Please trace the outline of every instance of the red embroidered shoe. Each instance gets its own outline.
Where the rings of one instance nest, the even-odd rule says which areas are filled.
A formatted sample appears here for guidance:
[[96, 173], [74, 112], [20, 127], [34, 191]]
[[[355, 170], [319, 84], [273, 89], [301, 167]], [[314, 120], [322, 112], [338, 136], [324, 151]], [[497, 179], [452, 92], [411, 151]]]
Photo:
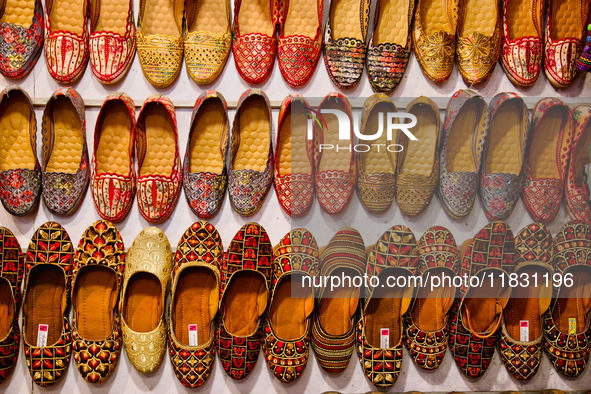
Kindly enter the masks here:
[[559, 99], [553, 98], [546, 98], [539, 101], [533, 109], [530, 136], [530, 145], [525, 162], [525, 182], [523, 190], [523, 199], [527, 210], [534, 221], [546, 223], [552, 221], [559, 212], [562, 201], [570, 148], [573, 130], [573, 122], [569, 107]]
[[503, 310], [508, 302], [512, 288], [508, 285], [509, 274], [513, 272], [514, 256], [514, 239], [510, 227], [505, 222], [493, 222], [483, 227], [472, 240], [466, 240], [461, 248], [460, 254], [462, 261], [460, 276], [467, 276], [470, 280], [467, 287], [465, 282], [460, 289], [460, 298], [455, 299], [450, 312], [449, 331], [449, 344], [451, 352], [460, 371], [469, 378], [475, 379], [481, 377], [487, 370], [494, 354], [495, 348], [499, 340], [499, 327], [503, 319]]
[[270, 5], [274, 3], [261, 0], [237, 0], [234, 5], [234, 21], [232, 29], [233, 42], [232, 47], [236, 68], [242, 78], [249, 84], [260, 84], [268, 78], [273, 68], [277, 46], [277, 41], [275, 35], [275, 22], [272, 18], [273, 11]]
[[[324, 211], [330, 214], [337, 214], [343, 211], [348, 205], [354, 193], [357, 181], [357, 163], [355, 159], [352, 116], [350, 103], [344, 95], [333, 91], [327, 95], [319, 106], [318, 111], [323, 118], [326, 130], [318, 123], [314, 124], [317, 136], [323, 145], [324, 151], [315, 153], [315, 186], [319, 204]], [[323, 110], [337, 110], [347, 115], [350, 125], [348, 147], [346, 141], [339, 141], [339, 120], [335, 114], [329, 113], [323, 114]]]
[[8, 1], [4, 3], [0, 11], [0, 72], [4, 77], [14, 79], [23, 77], [32, 70], [42, 52], [44, 33], [43, 34], [44, 21], [42, 4], [41, 0], [29, 0], [25, 2], [15, 1]]
[[113, 93], [106, 98], [98, 115], [95, 127], [93, 159], [91, 165], [91, 189], [95, 207], [101, 218], [115, 222], [122, 220], [130, 210], [135, 196], [136, 186], [136, 175], [133, 157], [134, 149], [135, 103], [126, 93]]
[[280, 111], [277, 132], [277, 141], [275, 154], [274, 185], [278, 201], [285, 212], [293, 218], [305, 216], [311, 208], [314, 198], [314, 140], [307, 140], [307, 121], [312, 111], [307, 101], [301, 95], [290, 95], [283, 100]]
[[262, 337], [262, 323], [260, 319], [264, 313], [269, 301], [268, 295], [271, 275], [272, 248], [268, 235], [263, 227], [255, 223], [248, 223], [240, 229], [231, 242], [223, 260], [220, 293], [219, 309], [221, 313], [217, 333], [216, 345], [222, 366], [227, 374], [232, 378], [237, 380], [246, 378], [253, 369], [258, 359]]
[[282, 382], [287, 383], [293, 382], [301, 376], [305, 369], [309, 358], [311, 315], [314, 309], [315, 302], [312, 283], [319, 272], [319, 255], [318, 246], [313, 235], [307, 229], [295, 229], [286, 234], [274, 248], [273, 255], [272, 272], [269, 311], [265, 320], [263, 346], [267, 365], [274, 376]]
[[115, 7], [113, 3], [99, 0], [92, 0], [91, 5], [91, 31], [89, 40], [91, 69], [96, 78], [103, 84], [115, 84], [125, 77], [133, 61], [136, 49], [136, 32], [134, 20], [133, 0], [121, 0]]
[[176, 205], [181, 189], [183, 177], [178, 146], [177, 123], [175, 109], [171, 101], [166, 96], [158, 95], [151, 95], [144, 103], [139, 113], [135, 128], [136, 148], [138, 160], [138, 175], [137, 196], [140, 213], [144, 219], [152, 223], [160, 223], [166, 220], [172, 213]]
[[18, 359], [20, 344], [20, 332], [18, 322], [18, 311], [17, 307], [20, 300], [20, 287], [24, 273], [24, 256], [21, 251], [21, 247], [11, 231], [3, 227], [0, 227], [0, 301], [5, 311], [0, 317], [0, 385], [10, 375]]
[[47, 0], [45, 11], [45, 38], [44, 49], [47, 67], [50, 74], [55, 81], [64, 85], [70, 85], [77, 81], [84, 73], [89, 57], [89, 38], [87, 24], [88, 7], [91, 1], [81, 0]]
[[321, 28], [323, 9], [323, 0], [315, 0], [312, 7], [312, 1], [296, 0], [283, 0], [281, 18], [279, 22], [279, 37], [277, 57], [280, 71], [285, 81], [292, 87], [299, 87], [305, 85], [314, 73], [321, 53], [322, 43], [322, 33]]
[[568, 167], [566, 175], [565, 196], [566, 208], [572, 218], [578, 220], [582, 220], [591, 225], [591, 206], [588, 201], [590, 200], [590, 192], [584, 180], [584, 168], [591, 163], [588, 149], [591, 144], [591, 125], [588, 120], [591, 120], [591, 106], [587, 105], [582, 105], [575, 107], [572, 111], [572, 115], [574, 123], [574, 130], [572, 143], [570, 149], [570, 155]]

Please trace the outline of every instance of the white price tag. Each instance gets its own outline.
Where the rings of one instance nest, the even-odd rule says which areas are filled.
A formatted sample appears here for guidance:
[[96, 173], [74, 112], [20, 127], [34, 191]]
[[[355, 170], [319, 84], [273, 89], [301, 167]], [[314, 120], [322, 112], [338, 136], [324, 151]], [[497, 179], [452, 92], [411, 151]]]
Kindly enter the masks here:
[[38, 329], [37, 339], [37, 343], [36, 346], [39, 347], [46, 347], [47, 345], [48, 325], [46, 324], [39, 324]]
[[198, 340], [197, 329], [197, 325], [195, 324], [191, 324], [187, 327], [189, 327], [189, 346], [195, 347], [193, 346], [198, 346]]
[[390, 347], [389, 344], [389, 329], [387, 328], [384, 328], [380, 329], [380, 339], [381, 348], [383, 349], [387, 349]]
[[520, 341], [523, 342], [529, 342], [529, 321], [527, 320], [521, 320], [520, 323]]

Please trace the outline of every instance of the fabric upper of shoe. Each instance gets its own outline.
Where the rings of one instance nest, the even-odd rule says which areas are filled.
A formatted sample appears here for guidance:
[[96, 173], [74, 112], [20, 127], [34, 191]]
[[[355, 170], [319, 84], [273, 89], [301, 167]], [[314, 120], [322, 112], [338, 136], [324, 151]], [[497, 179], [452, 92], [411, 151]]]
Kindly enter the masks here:
[[589, 204], [590, 194], [589, 189], [585, 182], [584, 169], [591, 164], [591, 160], [588, 151], [588, 147], [591, 146], [591, 133], [589, 129], [589, 121], [591, 118], [591, 107], [586, 105], [581, 105], [576, 107], [572, 111], [572, 115], [574, 122], [574, 127], [573, 138], [570, 150], [570, 154], [568, 167], [566, 175], [565, 194], [565, 201], [568, 212], [573, 219], [584, 221], [591, 225], [591, 205]]

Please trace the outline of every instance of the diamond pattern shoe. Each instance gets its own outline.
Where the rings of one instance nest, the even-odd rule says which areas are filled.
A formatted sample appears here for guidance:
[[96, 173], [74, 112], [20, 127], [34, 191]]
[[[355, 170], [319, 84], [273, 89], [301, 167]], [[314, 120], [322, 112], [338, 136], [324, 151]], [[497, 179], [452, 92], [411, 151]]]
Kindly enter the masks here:
[[42, 52], [44, 35], [43, 31], [44, 25], [44, 14], [41, 0], [30, 0], [25, 3], [25, 7], [21, 8], [22, 3], [17, 1], [9, 1], [4, 3], [0, 17], [0, 72], [4, 77], [14, 79], [23, 77], [32, 70]]
[[591, 162], [588, 149], [591, 144], [591, 133], [589, 121], [591, 118], [591, 106], [585, 105], [581, 105], [574, 108], [571, 113], [574, 121], [574, 127], [573, 138], [570, 150], [570, 155], [568, 167], [566, 175], [565, 194], [565, 204], [571, 218], [584, 221], [591, 225], [591, 205], [589, 204], [590, 194], [584, 178], [584, 168], [589, 166]]
[[25, 91], [16, 86], [4, 89], [0, 95], [0, 137], [1, 141], [0, 146], [0, 200], [5, 209], [12, 215], [21, 216], [31, 213], [38, 205], [41, 193], [41, 168], [36, 155], [36, 137], [37, 125], [32, 104], [29, 96]]
[[[57, 222], [48, 222], [37, 228], [28, 246], [25, 272], [23, 302], [23, 318], [22, 323], [23, 331], [24, 353], [28, 369], [33, 381], [40, 387], [48, 387], [57, 383], [67, 370], [70, 360], [72, 349], [72, 336], [70, 323], [68, 319], [70, 302], [71, 277], [74, 260], [73, 256], [74, 250], [68, 234]], [[47, 336], [46, 341], [39, 341], [38, 334], [40, 324], [47, 325]], [[46, 297], [42, 294], [53, 294], [53, 297]]]
[[[182, 236], [176, 250], [172, 276], [171, 297], [168, 324], [170, 358], [176, 377], [186, 387], [193, 388], [202, 386], [210, 376], [215, 360], [216, 334], [217, 318], [223, 249], [222, 239], [214, 226], [206, 221], [199, 221], [190, 226]], [[189, 325], [194, 325], [197, 331], [196, 344], [190, 339]]]
[[530, 145], [525, 162], [525, 183], [523, 189], [523, 199], [527, 210], [534, 221], [546, 223], [552, 221], [559, 212], [562, 202], [570, 148], [573, 136], [573, 122], [569, 107], [559, 99], [553, 98], [547, 98], [539, 101], [534, 108], [532, 115]]

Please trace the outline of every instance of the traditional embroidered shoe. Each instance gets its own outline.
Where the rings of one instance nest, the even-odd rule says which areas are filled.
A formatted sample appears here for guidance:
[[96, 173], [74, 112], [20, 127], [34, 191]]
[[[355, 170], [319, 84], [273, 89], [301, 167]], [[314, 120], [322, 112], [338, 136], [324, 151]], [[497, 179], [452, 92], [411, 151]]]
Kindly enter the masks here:
[[187, 71], [190, 77], [199, 84], [210, 84], [217, 78], [225, 66], [230, 50], [232, 41], [230, 15], [230, 0], [219, 1], [210, 0], [208, 1], [188, 1], [185, 12], [187, 30], [185, 34], [184, 45], [184, 54]]
[[284, 79], [291, 87], [299, 87], [304, 85], [309, 81], [315, 70], [321, 53], [322, 43], [322, 32], [321, 27], [324, 4], [322, 0], [292, 0], [284, 2], [279, 29], [279, 37], [277, 57], [279, 68]]
[[315, 302], [312, 283], [319, 272], [319, 255], [318, 246], [313, 235], [307, 229], [294, 229], [284, 236], [280, 242], [274, 247], [273, 254], [271, 289], [271, 299], [264, 327], [264, 339], [263, 346], [267, 365], [274, 376], [282, 382], [287, 383], [293, 382], [299, 378], [305, 369], [309, 357], [311, 316]]
[[569, 151], [573, 136], [573, 122], [569, 107], [559, 99], [553, 98], [547, 98], [539, 101], [534, 108], [532, 115], [529, 148], [525, 162], [525, 183], [523, 189], [523, 199], [527, 210], [534, 221], [546, 223], [552, 221], [559, 212], [562, 200], [569, 155]]
[[183, 166], [183, 185], [188, 204], [198, 217], [207, 219], [216, 215], [222, 205], [227, 185], [227, 179], [226, 158], [228, 149], [229, 133], [228, 112], [226, 100], [219, 92], [210, 90], [200, 95], [195, 104], [192, 115], [191, 124]]
[[478, 186], [482, 157], [489, 119], [485, 101], [479, 94], [471, 90], [461, 90], [454, 93], [447, 106], [444, 127], [444, 137], [440, 160], [440, 180], [437, 193], [447, 214], [453, 218], [460, 219], [468, 216], [473, 207]]
[[462, 269], [459, 276], [478, 277], [479, 286], [472, 286], [472, 279], [460, 288], [460, 298], [455, 299], [450, 312], [449, 331], [449, 346], [457, 366], [463, 374], [472, 379], [481, 377], [487, 370], [494, 354], [495, 348], [499, 340], [499, 327], [503, 319], [503, 311], [509, 300], [511, 293], [511, 287], [507, 285], [514, 266], [514, 239], [510, 227], [505, 222], [492, 222], [483, 227], [472, 240], [465, 241], [461, 248]]
[[183, 57], [183, 22], [184, 2], [179, 0], [149, 0], [140, 2], [138, 21], [138, 28], [136, 35], [138, 56], [144, 76], [154, 86], [158, 88], [166, 88], [176, 79], [181, 69]]
[[50, 212], [56, 215], [70, 215], [78, 208], [86, 193], [90, 177], [88, 153], [86, 139], [85, 109], [83, 100], [76, 90], [71, 88], [60, 88], [49, 98], [43, 113], [42, 135], [43, 139], [42, 180], [43, 184], [42, 191], [43, 200]]
[[404, 146], [404, 150], [398, 154], [398, 172], [396, 180], [396, 200], [400, 210], [404, 215], [412, 217], [419, 215], [428, 207], [437, 188], [440, 176], [439, 172], [440, 160], [438, 150], [439, 145], [440, 115], [438, 106], [431, 100], [425, 96], [421, 96], [410, 103], [406, 108], [406, 112], [415, 115], [417, 119], [417, 125], [412, 128], [412, 132], [418, 141], [410, 141], [406, 135], [401, 135], [400, 144]]
[[456, 48], [456, 31], [458, 18], [459, 0], [418, 0], [415, 13], [415, 19], [412, 34], [414, 52], [424, 75], [432, 81], [440, 83], [446, 81], [453, 71]]
[[[343, 211], [348, 205], [353, 195], [357, 181], [357, 164], [353, 149], [354, 145], [352, 115], [350, 103], [344, 95], [333, 91], [327, 95], [319, 106], [318, 111], [323, 117], [325, 127], [317, 123], [314, 124], [317, 137], [324, 144], [333, 146], [333, 149], [327, 149], [322, 152], [316, 153], [315, 160], [315, 188], [320, 207], [329, 214], [337, 214]], [[336, 115], [324, 116], [322, 110], [340, 110], [348, 116], [350, 124], [350, 145], [348, 150], [346, 145], [341, 149], [336, 149], [339, 144], [339, 121]]]
[[390, 0], [379, 0], [376, 6], [374, 25], [374, 31], [369, 40], [366, 63], [368, 77], [373, 90], [379, 92], [390, 94], [395, 91], [404, 76], [411, 53], [411, 31], [415, 1], [405, 0], [401, 2]]
[[576, 61], [581, 53], [583, 48], [582, 36], [585, 29], [591, 3], [589, 0], [568, 0], [564, 1], [556, 0], [548, 0], [548, 17], [545, 34], [544, 71], [551, 84], [557, 88], [566, 88], [573, 83], [577, 75]]
[[330, 7], [330, 12], [324, 29], [323, 46], [324, 61], [329, 76], [333, 83], [341, 89], [350, 89], [357, 85], [362, 76], [366, 54], [366, 39], [369, 23], [369, 19], [371, 0], [352, 0], [342, 1], [332, 0]]
[[243, 93], [239, 100], [233, 123], [233, 127], [231, 143], [231, 159], [229, 173], [229, 195], [231, 204], [235, 211], [244, 216], [250, 216], [254, 214], [261, 208], [266, 195], [272, 184], [274, 160], [271, 136], [271, 123], [272, 119], [271, 108], [267, 95], [263, 91], [256, 89], [251, 89]]
[[573, 280], [570, 287], [563, 283], [554, 293], [554, 299], [549, 309], [543, 316], [544, 346], [547, 355], [557, 372], [568, 377], [576, 377], [583, 373], [589, 361], [590, 346], [589, 329], [590, 323], [588, 314], [591, 308], [589, 301], [591, 293], [591, 229], [587, 223], [580, 221], [573, 221], [564, 225], [554, 239], [554, 258], [553, 265], [554, 271], [560, 273], [564, 278]]
[[522, 99], [514, 93], [498, 93], [491, 101], [489, 105], [489, 119], [486, 146], [483, 161], [479, 188], [480, 200], [488, 220], [505, 220], [512, 212], [522, 192], [523, 182], [523, 166], [529, 129], [529, 114], [526, 106]]
[[136, 49], [136, 30], [134, 22], [134, 13], [133, 0], [127, 2], [127, 7], [123, 6], [124, 1], [96, 0], [91, 3], [91, 29], [89, 42], [90, 50], [90, 59], [91, 69], [96, 78], [103, 84], [115, 84], [124, 78], [132, 64]]
[[314, 157], [315, 141], [307, 139], [307, 120], [311, 116], [312, 111], [307, 101], [300, 95], [290, 95], [283, 100], [280, 111], [277, 132], [277, 139], [275, 156], [274, 179], [274, 186], [279, 203], [285, 212], [293, 218], [305, 216], [309, 212], [314, 200]]
[[[538, 283], [534, 278], [542, 278], [546, 275], [552, 276], [553, 272], [551, 265], [553, 257], [553, 246], [551, 234], [543, 224], [532, 223], [521, 230], [515, 238], [515, 272], [519, 278], [527, 277], [530, 281], [526, 287], [517, 286], [513, 288], [511, 297], [506, 307], [503, 319], [499, 344], [499, 352], [507, 370], [513, 377], [519, 380], [531, 380], [538, 371], [542, 358], [543, 335], [541, 318], [548, 308], [552, 300], [552, 283], [547, 283], [543, 280]], [[526, 331], [522, 330], [525, 321]]]
[[234, 4], [234, 20], [232, 30], [232, 49], [237, 71], [248, 84], [260, 84], [268, 78], [273, 68], [277, 46], [277, 40], [275, 36], [275, 25], [277, 21], [273, 19], [271, 7], [272, 2], [260, 0], [237, 0]]
[[138, 160], [138, 191], [137, 196], [140, 213], [145, 220], [152, 223], [161, 223], [169, 217], [175, 208], [181, 189], [183, 175], [180, 160], [178, 145], [177, 123], [175, 109], [171, 101], [166, 96], [158, 95], [151, 95], [144, 103], [139, 113], [135, 128], [136, 148]]
[[[336, 374], [345, 370], [349, 363], [355, 347], [355, 337], [356, 315], [359, 304], [360, 292], [360, 287], [352, 286], [347, 287], [343, 286], [334, 288], [322, 287], [318, 288], [316, 296], [319, 300], [318, 308], [312, 317], [312, 339], [311, 344], [319, 364], [327, 373]], [[322, 248], [320, 270], [321, 277], [332, 275], [339, 276], [344, 275], [361, 278], [365, 273], [366, 265], [365, 245], [363, 239], [357, 230], [347, 227], [338, 231], [332, 238], [327, 246]]]
[[457, 32], [457, 48], [458, 68], [465, 82], [469, 86], [486, 82], [492, 74], [497, 63], [501, 51], [502, 41], [502, 29], [501, 16], [497, 0], [476, 1], [472, 0], [461, 0]]
[[[446, 353], [448, 342], [448, 312], [452, 305], [455, 294], [455, 287], [443, 284], [431, 290], [427, 287], [421, 287], [416, 295], [414, 305], [408, 314], [404, 315], [405, 345], [411, 357], [420, 368], [427, 370], [437, 369], [441, 364]], [[460, 267], [458, 260], [458, 250], [455, 239], [449, 230], [440, 226], [433, 226], [424, 233], [418, 244], [418, 271], [425, 280], [431, 275], [440, 276], [454, 276], [458, 274]]]
[[[23, 332], [24, 354], [32, 380], [39, 386], [46, 387], [54, 385], [62, 378], [68, 367], [72, 350], [71, 326], [68, 319], [70, 302], [70, 288], [73, 263], [73, 247], [67, 232], [57, 222], [47, 222], [38, 228], [33, 235], [28, 247], [24, 282], [22, 324]], [[46, 332], [46, 336], [40, 334], [42, 329]]]
[[34, 111], [30, 98], [26, 92], [17, 86], [3, 89], [0, 95], [0, 200], [5, 209], [11, 214], [18, 216], [26, 215], [34, 210], [38, 205], [41, 192], [41, 168], [36, 156], [36, 137], [37, 125]]
[[[414, 286], [410, 284], [404, 287], [379, 287], [367, 286], [360, 318], [357, 324], [356, 341], [356, 347], [361, 365], [367, 378], [378, 388], [388, 388], [396, 383], [402, 366], [404, 329], [403, 328], [403, 318], [413, 300]], [[378, 277], [378, 282], [385, 283], [389, 277], [404, 278], [410, 283], [410, 276], [415, 275], [417, 267], [417, 247], [414, 235], [410, 229], [405, 226], [397, 225], [386, 231], [377, 242], [375, 246], [368, 248], [369, 254], [367, 262], [366, 274], [369, 278]]]
[[[374, 145], [368, 152], [357, 152], [355, 156], [357, 169], [357, 193], [362, 204], [368, 211], [374, 214], [380, 214], [386, 212], [394, 201], [396, 190], [396, 175], [398, 154], [387, 149], [391, 142], [398, 140], [398, 129], [394, 133], [387, 133], [382, 126], [388, 123], [388, 113], [397, 113], [397, 108], [387, 95], [380, 92], [371, 96], [365, 101], [362, 111], [361, 134], [371, 136], [381, 133], [377, 139], [372, 141]], [[325, 135], [336, 141], [336, 135]], [[374, 149], [375, 145], [384, 147], [380, 150]], [[338, 130], [333, 127], [327, 134]], [[324, 152], [325, 161], [330, 153]], [[392, 141], [387, 140], [391, 134]], [[341, 165], [345, 166], [344, 160]], [[341, 153], [340, 157], [345, 156]]]
[[261, 317], [264, 313], [269, 301], [268, 293], [270, 284], [271, 272], [272, 247], [268, 236], [263, 227], [255, 223], [250, 223], [245, 225], [240, 229], [231, 242], [223, 260], [220, 290], [220, 298], [219, 307], [221, 314], [217, 330], [216, 345], [222, 366], [227, 374], [232, 378], [237, 380], [246, 378], [255, 366], [259, 355], [261, 341], [263, 337]]
[[172, 266], [172, 252], [169, 241], [163, 231], [155, 227], [148, 227], [140, 232], [127, 253], [121, 295], [121, 331], [127, 355], [131, 363], [136, 370], [144, 374], [154, 372], [161, 364], [167, 349], [167, 325], [165, 319], [165, 304]]
[[48, 72], [55, 81], [64, 85], [71, 85], [79, 79], [85, 71], [89, 56], [89, 36], [87, 28], [87, 20], [89, 1], [83, 0], [47, 0], [45, 6], [45, 34], [44, 50]]
[[113, 372], [117, 364], [121, 347], [120, 314], [117, 308], [125, 264], [125, 248], [119, 232], [111, 222], [101, 220], [94, 223], [84, 232], [77, 247], [72, 274], [72, 300], [74, 312], [72, 327], [72, 347], [77, 368], [84, 380], [90, 383], [101, 383]]
[[176, 251], [172, 276], [171, 297], [168, 324], [170, 358], [175, 375], [185, 387], [194, 388], [203, 385], [210, 375], [215, 361], [216, 330], [222, 260], [223, 256], [223, 246], [221, 237], [213, 225], [204, 221], [199, 221], [190, 226], [181, 237]]
[[98, 214], [104, 219], [116, 222], [122, 220], [128, 213], [133, 203], [136, 189], [136, 175], [134, 161], [135, 104], [131, 98], [124, 93], [113, 93], [106, 98], [98, 115], [95, 127], [93, 159], [91, 165], [91, 187], [94, 204]]
[[591, 118], [591, 106], [587, 105], [582, 105], [575, 107], [572, 111], [572, 115], [574, 122], [574, 130], [572, 142], [570, 149], [570, 155], [568, 167], [566, 175], [565, 194], [566, 208], [572, 218], [578, 220], [582, 220], [591, 225], [591, 205], [589, 204], [590, 194], [584, 178], [584, 168], [590, 165], [591, 161], [588, 150], [591, 145], [591, 125], [589, 121]]
[[25, 268], [24, 263], [24, 256], [21, 251], [21, 247], [11, 231], [4, 227], [0, 227], [0, 259], [1, 263], [0, 272], [0, 302], [3, 312], [0, 318], [0, 384], [5, 381], [12, 371], [17, 362], [19, 353], [20, 343], [20, 332], [18, 322], [18, 311], [17, 307], [20, 301], [20, 287], [23, 277]]
[[38, 59], [43, 47], [43, 40], [44, 36], [43, 31], [44, 23], [42, 3], [41, 0], [30, 0], [26, 2], [11, 1], [4, 3], [0, 15], [0, 73], [7, 78], [20, 78], [24, 76], [32, 70]]
[[541, 71], [543, 53], [542, 40], [542, 21], [544, 2], [536, 0], [503, 0], [503, 45], [501, 55], [501, 63], [508, 78], [514, 85], [525, 87], [533, 85], [537, 80]]

